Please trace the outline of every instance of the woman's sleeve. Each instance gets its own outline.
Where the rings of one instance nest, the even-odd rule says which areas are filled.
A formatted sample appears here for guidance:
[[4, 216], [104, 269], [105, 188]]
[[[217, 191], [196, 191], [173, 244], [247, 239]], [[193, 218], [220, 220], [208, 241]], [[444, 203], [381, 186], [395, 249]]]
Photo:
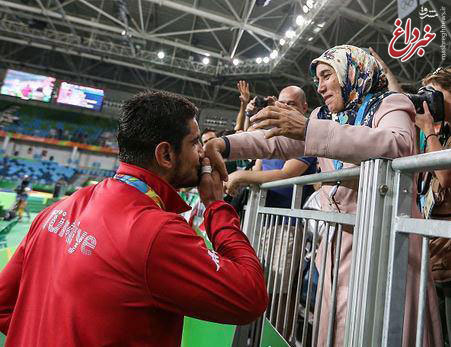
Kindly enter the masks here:
[[[287, 160], [304, 156], [304, 151], [305, 145], [304, 141], [295, 140], [282, 136], [277, 136], [270, 139], [265, 139], [265, 134], [266, 130], [257, 130], [250, 132], [245, 132], [228, 136], [227, 137], [230, 143], [230, 153], [228, 158], [232, 160], [245, 158], [250, 159], [282, 159]], [[319, 108], [313, 110], [309, 118], [311, 122], [315, 118], [319, 109]]]
[[415, 142], [416, 136], [414, 123], [415, 109], [408, 97], [402, 94], [393, 94], [383, 100], [373, 119], [373, 127], [342, 125], [331, 120], [311, 119], [308, 125], [305, 144], [305, 155], [322, 157], [341, 160], [345, 162], [358, 164], [362, 161], [372, 158], [394, 158], [412, 155], [416, 153], [416, 146]]
[[232, 160], [241, 159], [274, 159], [274, 158], [287, 160], [302, 156], [304, 152], [304, 142], [287, 138], [282, 136], [274, 137], [270, 139], [265, 139], [265, 134], [266, 130], [255, 130], [257, 131], [247, 132], [227, 136], [230, 142], [230, 153], [228, 159]]

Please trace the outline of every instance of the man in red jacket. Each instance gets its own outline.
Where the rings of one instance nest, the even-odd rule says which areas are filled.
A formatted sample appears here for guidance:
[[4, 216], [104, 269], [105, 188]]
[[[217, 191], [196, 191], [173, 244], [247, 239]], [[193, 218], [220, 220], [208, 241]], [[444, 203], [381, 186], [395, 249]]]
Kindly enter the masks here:
[[[217, 171], [212, 173], [199, 141], [199, 130], [195, 117], [197, 110], [188, 100], [171, 94], [145, 91], [125, 103], [119, 122], [118, 135], [120, 166], [115, 177], [78, 191], [68, 198], [50, 206], [35, 218], [29, 232], [0, 276], [0, 330], [7, 335], [6, 346], [179, 346], [184, 315], [222, 323], [244, 324], [256, 319], [266, 309], [267, 297], [262, 270], [254, 251], [239, 227], [239, 219], [231, 206], [222, 201], [223, 189]], [[179, 214], [189, 209], [174, 189], [197, 185], [201, 199], [207, 208], [204, 214], [206, 229], [215, 250], [209, 250]]]

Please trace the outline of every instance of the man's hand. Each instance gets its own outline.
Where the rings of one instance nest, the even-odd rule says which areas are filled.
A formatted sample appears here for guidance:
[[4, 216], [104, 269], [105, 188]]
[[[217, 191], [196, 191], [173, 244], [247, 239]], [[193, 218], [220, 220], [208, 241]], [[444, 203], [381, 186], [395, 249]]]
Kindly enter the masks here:
[[[254, 114], [260, 111], [261, 109], [256, 107], [255, 102], [257, 97], [254, 97], [248, 104], [245, 111], [250, 114]], [[273, 96], [268, 96], [264, 98], [267, 102], [268, 106], [276, 105], [274, 104], [277, 102], [277, 98]]]
[[225, 143], [223, 139], [219, 138], [215, 138], [207, 142], [204, 147], [205, 157], [209, 159], [213, 168], [219, 173], [220, 177], [223, 181], [227, 181], [228, 177], [227, 170], [223, 159], [222, 154], [225, 150]]
[[[199, 195], [202, 202], [206, 207], [212, 203], [219, 200], [223, 200], [224, 193], [223, 189], [223, 185], [221, 180], [217, 171], [213, 169], [211, 173], [202, 173], [200, 181], [198, 188]], [[210, 167], [210, 161], [207, 157], [202, 160], [202, 167]]]
[[290, 106], [285, 105], [279, 102], [276, 102], [275, 106], [269, 106], [263, 109], [251, 118], [252, 125], [251, 128], [256, 129], [263, 129], [273, 127], [266, 133], [265, 137], [268, 139], [275, 136], [283, 136], [297, 140], [305, 140], [305, 130], [307, 123], [307, 118], [295, 108]]
[[254, 97], [247, 105], [245, 111], [245, 112], [249, 114], [253, 114], [257, 110], [255, 104], [256, 97]]
[[243, 170], [237, 170], [229, 175], [228, 180], [225, 184], [224, 182], [225, 189], [227, 194], [233, 197], [235, 197], [239, 191], [239, 188], [243, 186], [242, 179], [248, 172]]
[[240, 97], [241, 103], [248, 105], [246, 104], [248, 104], [250, 100], [250, 96], [249, 85], [246, 81], [240, 81], [237, 83], [237, 87], [240, 94], [239, 99]]
[[417, 114], [415, 118], [415, 125], [422, 130], [425, 134], [427, 136], [434, 133], [434, 120], [430, 112], [428, 105], [426, 101], [423, 102], [424, 113], [422, 114]]

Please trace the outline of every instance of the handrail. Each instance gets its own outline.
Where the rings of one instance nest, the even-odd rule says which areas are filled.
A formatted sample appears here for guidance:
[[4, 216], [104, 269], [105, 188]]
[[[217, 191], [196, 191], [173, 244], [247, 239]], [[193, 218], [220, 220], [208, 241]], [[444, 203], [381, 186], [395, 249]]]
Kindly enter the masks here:
[[345, 180], [351, 178], [359, 178], [360, 170], [359, 166], [354, 168], [349, 168], [337, 171], [319, 173], [275, 181], [262, 184], [259, 188], [266, 189], [271, 188], [282, 187], [292, 185], [304, 185], [314, 183], [323, 182], [321, 183], [330, 182], [336, 182], [341, 180]]
[[411, 156], [408, 157], [398, 158], [392, 161], [392, 168], [397, 171], [408, 172], [430, 171], [432, 167], [434, 170], [441, 169], [451, 169], [451, 149], [446, 149], [448, 150], [444, 150]]

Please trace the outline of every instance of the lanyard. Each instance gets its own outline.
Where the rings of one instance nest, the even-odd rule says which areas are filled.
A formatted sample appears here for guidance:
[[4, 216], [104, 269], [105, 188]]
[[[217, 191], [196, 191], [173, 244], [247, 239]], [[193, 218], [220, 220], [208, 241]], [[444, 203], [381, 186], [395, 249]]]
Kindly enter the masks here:
[[117, 174], [112, 178], [114, 178], [133, 187], [137, 189], [146, 195], [154, 201], [160, 208], [161, 209], [165, 209], [164, 203], [163, 202], [159, 195], [149, 186], [146, 183], [139, 179], [130, 175]]
[[[357, 114], [354, 124], [358, 126], [362, 125], [362, 123], [366, 108], [373, 95], [374, 94], [370, 93], [365, 96], [363, 104], [360, 107]], [[335, 170], [341, 170], [343, 167], [343, 162], [339, 160], [335, 160], [333, 161]], [[341, 125], [345, 124], [345, 119], [348, 117], [344, 117], [340, 116], [339, 118], [339, 122]]]

